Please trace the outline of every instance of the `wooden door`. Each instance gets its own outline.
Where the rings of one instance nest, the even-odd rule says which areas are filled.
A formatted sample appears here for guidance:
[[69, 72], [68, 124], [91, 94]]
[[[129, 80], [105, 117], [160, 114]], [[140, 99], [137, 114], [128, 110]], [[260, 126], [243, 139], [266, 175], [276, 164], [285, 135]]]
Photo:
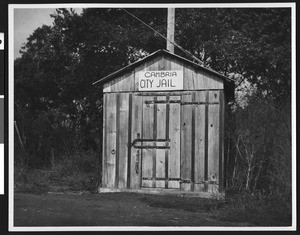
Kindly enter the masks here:
[[180, 96], [143, 96], [143, 107], [142, 130], [139, 147], [141, 150], [141, 187], [156, 188], [179, 188], [180, 172]]

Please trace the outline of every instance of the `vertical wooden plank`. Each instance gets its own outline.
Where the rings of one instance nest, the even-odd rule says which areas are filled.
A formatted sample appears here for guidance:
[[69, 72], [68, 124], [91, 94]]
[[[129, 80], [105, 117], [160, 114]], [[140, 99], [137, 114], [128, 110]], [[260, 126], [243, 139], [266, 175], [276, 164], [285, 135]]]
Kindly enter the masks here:
[[119, 83], [121, 79], [122, 78], [118, 77], [114, 79], [109, 82], [110, 86], [110, 92], [117, 92], [119, 91], [118, 86], [119, 88]]
[[219, 192], [224, 192], [224, 185], [225, 187], [224, 178], [225, 178], [224, 175], [224, 125], [225, 111], [224, 109], [225, 105], [224, 92], [222, 89], [219, 94], [220, 100], [220, 115], [219, 142]]
[[138, 92], [139, 86], [139, 71], [142, 71], [142, 68], [140, 67], [138, 67], [134, 69], [134, 91], [137, 92]]
[[111, 92], [111, 83], [107, 82], [109, 83], [105, 83], [103, 86], [103, 93], [106, 93]]
[[101, 187], [106, 188], [107, 186], [107, 172], [106, 165], [107, 159], [106, 155], [107, 143], [106, 133], [107, 134], [106, 128], [107, 122], [106, 116], [107, 110], [106, 112], [107, 106], [107, 94], [103, 94], [103, 130], [103, 140], [102, 157], [102, 183]]
[[[203, 191], [204, 186], [202, 182], [205, 180], [205, 104], [199, 104], [195, 106], [195, 183], [196, 181], [195, 187], [195, 191]], [[196, 94], [195, 100], [198, 102], [205, 102], [206, 98], [205, 95], [205, 91], [197, 91]]]
[[202, 72], [200, 71], [194, 71], [194, 76], [195, 76], [194, 78], [195, 90], [198, 90], [205, 89], [204, 82], [204, 76]]
[[104, 92], [125, 92], [134, 91], [134, 70], [132, 71], [127, 72], [111, 81], [105, 84], [104, 85]]
[[[211, 90], [213, 91], [209, 91], [209, 99], [210, 107], [212, 111], [211, 116], [214, 118], [210, 118], [209, 123], [208, 129], [210, 130], [211, 136], [209, 137], [210, 141], [209, 144], [212, 146], [209, 146], [208, 151], [209, 160], [208, 167], [208, 180], [212, 182], [213, 183], [209, 186], [208, 190], [212, 192], [216, 192], [220, 186], [216, 184], [219, 183], [220, 175], [220, 149], [220, 121], [221, 117], [220, 116], [221, 112], [220, 108], [220, 104], [212, 104], [215, 103], [220, 103], [220, 91], [218, 90]], [[214, 81], [214, 83], [210, 83], [217, 85], [217, 81]]]
[[[180, 124], [180, 104], [178, 103], [170, 103], [169, 128], [170, 126], [169, 131], [170, 145], [168, 165], [169, 165], [168, 170], [168, 177], [171, 178], [180, 178]], [[179, 181], [169, 180], [168, 188], [178, 188], [179, 186]], [[171, 95], [170, 100], [179, 100], [182, 98], [179, 96], [172, 96]]]
[[121, 85], [122, 87], [123, 80], [123, 76], [121, 76], [119, 77], [114, 79], [113, 82], [113, 84], [115, 85], [111, 86], [113, 92], [119, 92], [120, 90]]
[[[205, 91], [205, 98], [206, 102], [205, 107], [205, 144], [204, 142], [205, 148], [205, 164], [204, 173], [205, 181], [208, 181], [208, 140], [209, 142], [208, 137], [208, 110], [209, 104], [208, 106], [209, 98], [209, 92], [207, 91]], [[207, 187], [204, 188], [207, 190]], [[206, 184], [205, 186], [207, 186]]]
[[[131, 121], [132, 125], [131, 136], [131, 142], [130, 140], [131, 144], [133, 140], [137, 138], [137, 134], [142, 134], [142, 112], [143, 108], [142, 101], [143, 96], [139, 96], [133, 95], [132, 98], [132, 117]], [[130, 188], [135, 189], [141, 188], [140, 187], [140, 178], [141, 170], [139, 165], [138, 172], [136, 172], [136, 165], [137, 161], [141, 162], [141, 150], [136, 149], [133, 147], [131, 147], [130, 166]]]
[[[204, 179], [205, 163], [205, 104], [197, 104], [195, 108], [195, 118], [196, 116], [195, 125], [195, 138], [196, 142], [195, 143], [195, 180], [198, 181], [203, 181]], [[205, 102], [205, 91], [198, 91], [196, 94], [196, 100], [199, 102]]]
[[126, 188], [127, 184], [127, 175], [128, 149], [128, 120], [129, 112], [128, 114], [129, 106], [129, 93], [120, 93], [119, 96], [119, 126], [118, 137], [119, 141], [118, 142], [119, 146], [118, 148], [119, 166], [119, 170], [118, 174], [119, 178], [118, 187], [121, 188]]
[[106, 118], [106, 126], [107, 130], [106, 141], [107, 145], [106, 152], [106, 160], [105, 165], [106, 171], [107, 187], [110, 188], [114, 188], [115, 186], [115, 170], [116, 164], [115, 160], [116, 148], [116, 94], [114, 93], [109, 93], [111, 94], [107, 94], [107, 102], [106, 111], [107, 109]]
[[[157, 139], [165, 139], [166, 137], [166, 104], [158, 104], [156, 105], [157, 111]], [[165, 163], [166, 165], [165, 156], [165, 149], [156, 149], [156, 177], [160, 178], [164, 178], [165, 176]], [[164, 96], [159, 96], [161, 97], [157, 97], [157, 100], [166, 100], [166, 97]]]
[[131, 187], [130, 182], [131, 184], [131, 146], [130, 148], [132, 140], [131, 134], [132, 130], [132, 93], [129, 93], [128, 104], [128, 127], [127, 148], [127, 154], [128, 158], [127, 163], [127, 183], [126, 187], [129, 188]]
[[166, 70], [165, 65], [165, 56], [163, 55], [161, 56], [160, 57], [158, 65], [158, 70]]
[[[152, 152], [152, 160], [153, 164], [152, 169], [152, 175], [153, 179], [152, 183], [152, 187], [156, 187], [156, 149], [153, 149]], [[157, 139], [157, 104], [154, 104], [153, 121], [153, 132], [152, 139]], [[154, 96], [153, 100], [156, 101], [157, 101], [157, 97]], [[153, 144], [155, 146], [157, 145], [155, 141]], [[151, 140], [151, 137], [150, 138]]]
[[162, 58], [163, 57], [159, 56], [157, 57], [152, 60], [145, 62], [145, 71], [154, 71], [159, 70], [158, 67], [159, 69], [159, 65]]
[[195, 73], [193, 68], [188, 66], [184, 66], [183, 69], [183, 78], [184, 76], [183, 86], [184, 90], [195, 90], [195, 82], [194, 84]]
[[129, 85], [128, 87], [128, 91], [134, 92], [133, 91], [135, 90], [135, 71], [133, 71], [135, 70], [131, 71], [128, 84]]
[[116, 106], [115, 104], [116, 110], [116, 142], [115, 159], [115, 188], [118, 188], [119, 180], [119, 144], [120, 126], [120, 94], [118, 93], [116, 93]]
[[[192, 143], [192, 130], [191, 132], [192, 124], [192, 105], [182, 105], [181, 108], [181, 118], [182, 116], [181, 125], [181, 175], [181, 179], [190, 181], [191, 179], [191, 165]], [[183, 95], [182, 97], [182, 101], [185, 102], [191, 102], [192, 100], [192, 96], [190, 95]], [[184, 190], [190, 190], [190, 184], [186, 187], [185, 188], [186, 185], [182, 183], [181, 185], [181, 189]]]
[[[191, 160], [191, 190], [194, 191], [195, 175], [195, 105], [192, 105], [192, 125], [191, 129], [192, 135], [192, 143], [191, 149], [192, 147]], [[195, 92], [193, 92], [192, 95], [192, 101], [195, 102]]]
[[224, 83], [221, 78], [219, 78], [212, 74], [211, 73], [203, 72], [203, 83], [204, 87], [202, 88], [207, 89], [223, 89], [223, 83]]
[[[165, 133], [165, 137], [168, 141], [170, 139], [169, 133], [170, 125], [170, 106], [169, 104], [170, 96], [171, 95], [167, 94], [166, 99], [166, 111], [165, 120], [166, 124]], [[169, 162], [169, 157], [170, 153], [169, 149], [165, 149], [165, 179], [166, 177], [165, 184], [165, 188], [168, 188], [168, 182], [169, 174], [168, 176]], [[169, 147], [170, 145], [171, 144], [167, 141], [165, 144], [165, 145]]]
[[133, 73], [130, 84], [129, 90], [133, 92], [136, 92], [137, 91], [138, 83], [137, 70], [136, 68], [132, 71]]
[[211, 90], [213, 91], [209, 91], [209, 103], [219, 103], [220, 101], [220, 96], [219, 98], [220, 94], [220, 91], [218, 90]]
[[170, 57], [169, 56], [170, 63], [171, 61], [170, 67], [171, 65], [170, 70], [183, 70], [184, 67], [182, 62], [177, 60], [177, 59]]
[[220, 122], [219, 117], [220, 112], [219, 109], [220, 108], [219, 104], [210, 104], [208, 110], [208, 180], [210, 181], [217, 182], [219, 179], [219, 126]]
[[172, 70], [171, 67], [171, 61], [169, 57], [170, 56], [165, 56], [164, 58], [165, 70]]
[[[143, 96], [143, 123], [142, 138], [145, 139], [153, 139], [154, 123], [154, 104], [145, 104], [145, 101], [153, 101], [153, 97], [149, 97], [145, 96], [144, 98]], [[149, 178], [150, 178], [154, 177], [153, 172], [154, 165], [153, 162], [153, 157], [155, 154], [155, 149], [142, 149], [142, 177]], [[146, 180], [142, 180], [142, 187], [151, 187], [152, 185], [152, 181]], [[147, 143], [148, 146], [151, 143]]]

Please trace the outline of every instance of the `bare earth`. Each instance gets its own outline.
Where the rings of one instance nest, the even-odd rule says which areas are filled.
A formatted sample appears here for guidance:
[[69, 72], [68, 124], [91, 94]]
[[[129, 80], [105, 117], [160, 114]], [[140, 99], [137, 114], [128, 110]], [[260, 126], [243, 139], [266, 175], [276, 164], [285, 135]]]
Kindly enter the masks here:
[[14, 226], [112, 226], [187, 226], [191, 227], [198, 226], [227, 226], [231, 227], [252, 226], [248, 224], [236, 223], [222, 221], [218, 216], [218, 209], [208, 210], [206, 205], [210, 203], [209, 199], [185, 197], [173, 195], [155, 195], [131, 193], [105, 193], [101, 194], [77, 193], [64, 193], [60, 194], [54, 193], [37, 194], [21, 193], [19, 192], [14, 194]]

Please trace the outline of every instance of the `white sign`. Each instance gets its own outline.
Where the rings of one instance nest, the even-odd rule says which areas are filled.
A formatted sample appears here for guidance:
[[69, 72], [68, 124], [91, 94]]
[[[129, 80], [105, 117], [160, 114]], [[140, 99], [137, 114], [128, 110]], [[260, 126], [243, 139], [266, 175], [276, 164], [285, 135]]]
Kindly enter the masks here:
[[140, 71], [138, 74], [138, 90], [141, 91], [152, 91], [171, 90], [183, 90], [183, 71], [181, 70], [171, 70], [167, 71], [166, 70], [162, 71]]

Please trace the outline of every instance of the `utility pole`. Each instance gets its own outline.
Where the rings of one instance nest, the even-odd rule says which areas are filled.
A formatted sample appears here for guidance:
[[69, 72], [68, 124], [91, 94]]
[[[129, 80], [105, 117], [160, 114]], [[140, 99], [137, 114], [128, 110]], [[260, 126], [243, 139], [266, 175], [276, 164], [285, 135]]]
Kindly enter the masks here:
[[174, 40], [175, 22], [175, 8], [168, 8], [168, 14], [167, 31], [167, 50], [171, 52], [172, 53], [174, 53]]

